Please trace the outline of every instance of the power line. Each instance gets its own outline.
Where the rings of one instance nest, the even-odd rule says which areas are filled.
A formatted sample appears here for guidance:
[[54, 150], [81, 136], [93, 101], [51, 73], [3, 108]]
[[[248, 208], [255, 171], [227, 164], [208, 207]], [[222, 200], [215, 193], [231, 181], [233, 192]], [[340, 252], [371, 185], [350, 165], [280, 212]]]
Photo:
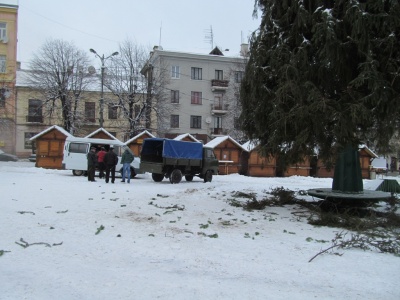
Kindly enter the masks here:
[[51, 22], [59, 25], [74, 31], [79, 32], [86, 35], [105, 40], [112, 42], [119, 43], [118, 41], [113, 40], [103, 37], [93, 34], [86, 32], [76, 28], [71, 27], [55, 20], [51, 19], [24, 6], [25, 9], [30, 12], [47, 20]]

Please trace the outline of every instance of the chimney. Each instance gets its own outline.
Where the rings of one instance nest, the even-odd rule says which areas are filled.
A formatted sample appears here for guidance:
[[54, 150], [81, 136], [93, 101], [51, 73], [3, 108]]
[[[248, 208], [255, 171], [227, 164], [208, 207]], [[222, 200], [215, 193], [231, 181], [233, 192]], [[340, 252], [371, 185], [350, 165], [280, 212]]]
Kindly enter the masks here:
[[242, 43], [241, 46], [240, 55], [244, 57], [247, 57], [249, 52], [249, 49], [248, 44]]

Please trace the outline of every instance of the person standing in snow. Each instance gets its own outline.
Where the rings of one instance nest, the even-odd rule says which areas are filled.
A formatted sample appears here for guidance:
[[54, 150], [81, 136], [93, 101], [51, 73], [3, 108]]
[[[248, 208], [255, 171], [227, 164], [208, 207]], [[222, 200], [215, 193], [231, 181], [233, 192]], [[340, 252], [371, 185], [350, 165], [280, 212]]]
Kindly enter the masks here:
[[104, 172], [105, 168], [104, 159], [106, 152], [104, 147], [101, 147], [101, 149], [98, 153], [97, 155], [99, 171], [99, 177], [100, 179], [104, 177]]
[[95, 154], [96, 149], [95, 147], [91, 147], [90, 151], [87, 155], [87, 159], [88, 163], [87, 168], [88, 177], [88, 181], [93, 182], [95, 182], [95, 170], [97, 161], [96, 152]]
[[123, 154], [122, 153], [121, 163], [123, 164], [122, 181], [120, 182], [125, 182], [125, 176], [127, 179], [127, 183], [130, 183], [131, 173], [130, 166], [134, 158], [133, 154], [126, 148]]
[[115, 149], [114, 148], [111, 144], [109, 150], [105, 155], [104, 158], [104, 162], [106, 169], [105, 180], [107, 184], [109, 181], [110, 175], [110, 171], [111, 173], [111, 183], [114, 183], [115, 181], [115, 168], [118, 162], [118, 158], [117, 154], [113, 151]]

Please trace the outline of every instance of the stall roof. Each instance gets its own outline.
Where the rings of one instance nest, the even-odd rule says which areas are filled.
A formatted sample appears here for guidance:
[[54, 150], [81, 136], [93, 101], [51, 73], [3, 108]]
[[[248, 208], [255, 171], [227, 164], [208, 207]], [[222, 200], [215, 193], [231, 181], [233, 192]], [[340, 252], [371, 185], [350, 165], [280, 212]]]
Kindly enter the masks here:
[[143, 135], [146, 134], [153, 138], [155, 138], [155, 136], [148, 131], [146, 130], [144, 130], [144, 131], [133, 137], [124, 143], [127, 145], [131, 143], [135, 140], [139, 138]]
[[59, 126], [55, 125], [52, 126], [46, 129], [41, 132], [30, 138], [30, 141], [36, 140], [36, 139], [45, 134], [49, 132], [54, 129], [58, 130], [59, 131], [65, 135], [67, 137], [72, 137], [72, 135], [63, 128]]
[[85, 138], [90, 138], [96, 134], [100, 132], [102, 132], [106, 134], [106, 135], [115, 140], [119, 140], [111, 134], [106, 130], [104, 128], [100, 128], [96, 130], [89, 134], [90, 135], [85, 136]]
[[198, 140], [195, 137], [188, 133], [186, 133], [184, 134], [179, 135], [173, 139], [176, 140], [182, 140], [187, 137], [188, 137], [194, 141], [197, 142], [202, 142]]
[[205, 145], [207, 147], [214, 148], [216, 147], [223, 142], [227, 140], [229, 140], [239, 147], [240, 148], [246, 151], [248, 151], [247, 150], [243, 148], [240, 144], [229, 136], [219, 136], [221, 137], [217, 137], [212, 140]]

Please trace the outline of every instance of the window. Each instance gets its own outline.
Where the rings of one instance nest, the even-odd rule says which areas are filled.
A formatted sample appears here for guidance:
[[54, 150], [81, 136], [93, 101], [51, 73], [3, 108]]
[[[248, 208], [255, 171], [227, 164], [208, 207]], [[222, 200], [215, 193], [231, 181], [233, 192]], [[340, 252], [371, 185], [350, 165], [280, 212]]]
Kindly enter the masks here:
[[215, 79], [218, 80], [223, 80], [223, 70], [215, 70]]
[[191, 79], [194, 80], [202, 80], [202, 68], [198, 68], [192, 67], [191, 70]]
[[214, 117], [214, 134], [222, 134], [222, 117]]
[[3, 41], [7, 39], [7, 24], [8, 23], [0, 22], [0, 40], [4, 40]]
[[31, 138], [37, 134], [38, 133], [29, 132], [25, 132], [24, 135], [24, 149], [32, 149], [33, 147], [33, 142], [29, 140], [31, 139], [29, 138]]
[[87, 153], [87, 149], [89, 145], [88, 143], [70, 143], [69, 148], [69, 152], [74, 153]]
[[171, 103], [179, 103], [179, 91], [177, 90], [171, 90]]
[[117, 119], [118, 115], [118, 106], [117, 106], [113, 104], [109, 104], [108, 107], [108, 119], [113, 119], [113, 120]]
[[181, 78], [180, 77], [180, 70], [179, 66], [172, 66], [172, 72], [171, 77], [177, 79]]
[[190, 123], [190, 127], [193, 128], [201, 129], [201, 121], [202, 117], [200, 116], [191, 116]]
[[171, 128], [179, 128], [179, 115], [171, 115], [171, 117], [170, 124]]
[[86, 121], [95, 123], [95, 102], [85, 102], [85, 117]]
[[202, 93], [200, 92], [196, 92], [192, 91], [191, 94], [191, 104], [202, 104]]
[[0, 107], [5, 107], [5, 105], [6, 99], [9, 94], [9, 92], [7, 88], [0, 88]]
[[217, 110], [223, 110], [223, 103], [222, 94], [215, 94], [214, 97], [214, 109]]
[[235, 83], [239, 83], [242, 82], [242, 81], [244, 74], [242, 71], [237, 71], [234, 73], [235, 79], [234, 77]]
[[4, 55], [0, 55], [0, 73], [6, 73], [6, 56]]
[[37, 99], [29, 99], [28, 102], [28, 111], [27, 122], [37, 122], [41, 123], [43, 122], [42, 109], [42, 101]]

